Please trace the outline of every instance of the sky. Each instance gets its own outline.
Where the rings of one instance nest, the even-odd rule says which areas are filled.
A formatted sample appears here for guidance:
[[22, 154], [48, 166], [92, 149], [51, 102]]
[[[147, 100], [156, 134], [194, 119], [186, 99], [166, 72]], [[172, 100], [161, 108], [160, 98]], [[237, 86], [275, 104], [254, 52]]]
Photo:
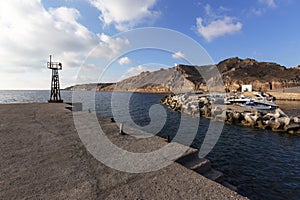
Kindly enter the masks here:
[[[250, 58], [260, 61], [274, 62], [287, 67], [297, 67], [300, 63], [299, 47], [300, 43], [300, 0], [250, 0], [246, 1], [236, 0], [74, 0], [11, 0], [0, 2], [0, 89], [50, 89], [51, 71], [46, 67], [50, 53], [55, 61], [62, 63], [63, 70], [59, 71], [61, 88], [80, 83], [98, 82], [114, 82], [143, 72], [172, 67], [177, 64], [191, 64], [198, 65], [207, 64], [196, 59], [191, 63], [188, 54], [199, 55], [206, 54], [214, 64], [231, 57]], [[202, 52], [196, 48], [191, 50], [196, 52], [188, 53], [187, 47], [194, 41], [203, 48]], [[168, 42], [169, 48], [163, 48]]]

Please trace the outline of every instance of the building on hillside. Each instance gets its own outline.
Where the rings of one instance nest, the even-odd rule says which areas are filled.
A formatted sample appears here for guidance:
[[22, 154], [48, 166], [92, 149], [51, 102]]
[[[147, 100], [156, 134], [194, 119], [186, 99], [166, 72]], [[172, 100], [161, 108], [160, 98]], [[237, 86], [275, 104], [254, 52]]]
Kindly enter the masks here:
[[253, 90], [253, 85], [242, 85], [241, 90], [241, 92], [252, 92]]

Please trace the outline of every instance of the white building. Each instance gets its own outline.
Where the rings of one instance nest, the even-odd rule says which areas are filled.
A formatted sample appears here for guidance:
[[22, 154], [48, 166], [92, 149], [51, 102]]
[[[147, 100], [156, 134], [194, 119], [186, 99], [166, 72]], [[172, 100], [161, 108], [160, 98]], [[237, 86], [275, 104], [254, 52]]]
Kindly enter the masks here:
[[241, 92], [252, 92], [253, 90], [253, 86], [251, 85], [242, 85]]

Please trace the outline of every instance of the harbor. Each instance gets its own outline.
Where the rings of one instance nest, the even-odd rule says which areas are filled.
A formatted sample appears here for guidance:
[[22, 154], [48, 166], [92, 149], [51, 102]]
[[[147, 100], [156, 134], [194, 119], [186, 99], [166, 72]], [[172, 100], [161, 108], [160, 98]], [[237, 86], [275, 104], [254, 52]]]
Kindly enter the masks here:
[[297, 116], [289, 116], [280, 109], [278, 105], [271, 100], [274, 97], [268, 96], [263, 96], [263, 94], [254, 93], [254, 97], [245, 97], [244, 95], [238, 96], [237, 94], [227, 97], [220, 95], [216, 95], [189, 93], [184, 94], [170, 94], [161, 99], [161, 103], [166, 105], [172, 109], [181, 113], [200, 118], [203, 117], [210, 119], [223, 121], [230, 124], [240, 124], [246, 126], [263, 129], [266, 129], [274, 131], [285, 132], [292, 134], [300, 134], [300, 118]]
[[[51, 191], [71, 190], [72, 186], [78, 188], [73, 191], [80, 191], [79, 182], [92, 182], [86, 188], [87, 192], [76, 192], [88, 198], [88, 194], [91, 190], [92, 185], [98, 183], [92, 179], [83, 180], [85, 176], [94, 177], [87, 174], [88, 164], [80, 165], [89, 162], [92, 157], [86, 150], [75, 131], [71, 116], [71, 112], [66, 109], [72, 106], [65, 104], [56, 104], [49, 107], [46, 103], [49, 97], [49, 91], [0, 91], [1, 98], [6, 105], [1, 105], [1, 112], [6, 114], [1, 115], [2, 151], [9, 153], [1, 155], [5, 161], [1, 165], [5, 172], [1, 181], [4, 189], [1, 195], [8, 194], [13, 195], [12, 188], [19, 187], [14, 189], [15, 196], [39, 196], [43, 193], [56, 197], [62, 194], [52, 194]], [[299, 145], [300, 137], [296, 134], [291, 135], [285, 132], [274, 132], [257, 128], [253, 128], [241, 125], [233, 125], [225, 123], [222, 134], [214, 148], [205, 159], [209, 160], [211, 167], [223, 174], [220, 178], [236, 187], [238, 193], [251, 199], [274, 199], [284, 196], [289, 199], [296, 199], [300, 194], [298, 189], [299, 177], [298, 173], [299, 159]], [[89, 109], [97, 114], [106, 118], [110, 128], [115, 126], [109, 121], [112, 116], [111, 109], [111, 93], [86, 91], [79, 93], [83, 100], [82, 109], [85, 114], [89, 113]], [[133, 93], [130, 102], [135, 105], [130, 107], [131, 118], [137, 123], [142, 126], [149, 121], [148, 117], [149, 107], [156, 104], [163, 98], [164, 94], [149, 94]], [[154, 140], [163, 142], [150, 144], [165, 144], [166, 133], [170, 134], [170, 141], [177, 132], [177, 126], [183, 113], [177, 112], [164, 106], [168, 115], [165, 126], [157, 135], [164, 139]], [[188, 120], [182, 125], [187, 135], [195, 120], [199, 121], [199, 129], [192, 147], [196, 149], [200, 148], [210, 120], [203, 117], [199, 118], [184, 114]], [[296, 116], [299, 112], [299, 101], [275, 101], [288, 116]], [[70, 102], [72, 98], [72, 91], [62, 91], [61, 95], [65, 102]], [[118, 135], [119, 129], [115, 129], [115, 134], [111, 134], [112, 138], [120, 138], [125, 144], [128, 136], [122, 137]], [[105, 171], [95, 172], [97, 177], [102, 180], [106, 180], [106, 173], [100, 174]], [[129, 93], [121, 93], [121, 104], [125, 103], [122, 99], [128, 99]], [[76, 177], [80, 180], [75, 183], [67, 182], [66, 176], [70, 176], [70, 181], [74, 181]], [[127, 150], [134, 151], [134, 147], [142, 149], [144, 145], [137, 145]], [[51, 179], [51, 175], [48, 171], [56, 173], [56, 180]], [[89, 99], [96, 98], [95, 108]], [[68, 175], [61, 175], [58, 168], [62, 169]], [[120, 174], [104, 168], [116, 176]], [[25, 155], [28, 152], [37, 152], [31, 155]], [[83, 170], [79, 178], [76, 173]], [[91, 198], [98, 197], [91, 192]], [[33, 181], [40, 178], [42, 183]], [[28, 187], [21, 185], [31, 183]], [[33, 103], [37, 99], [41, 103]], [[34, 120], [34, 112], [38, 120]], [[52, 146], [59, 150], [51, 150]], [[8, 168], [8, 164], [12, 164], [12, 168]], [[58, 190], [56, 185], [62, 185]], [[46, 142], [48, 137], [52, 141]], [[35, 161], [30, 165], [30, 160]], [[197, 168], [196, 162], [193, 168]], [[277, 175], [273, 176], [275, 170]], [[34, 172], [39, 174], [33, 176]], [[26, 172], [23, 177], [22, 172]], [[22, 104], [19, 102], [27, 102]], [[16, 138], [15, 142], [12, 138]]]
[[13, 0], [0, 2], [1, 35], [0, 40], [1, 63], [0, 74], [1, 79], [0, 90], [0, 199], [76, 199], [125, 200], [172, 199], [237, 200], [241, 199], [262, 200], [300, 200], [300, 97], [299, 18], [300, 1], [266, 0], [244, 1], [159, 1], [102, 0], [72, 1], [35, 0], [27, 1]]

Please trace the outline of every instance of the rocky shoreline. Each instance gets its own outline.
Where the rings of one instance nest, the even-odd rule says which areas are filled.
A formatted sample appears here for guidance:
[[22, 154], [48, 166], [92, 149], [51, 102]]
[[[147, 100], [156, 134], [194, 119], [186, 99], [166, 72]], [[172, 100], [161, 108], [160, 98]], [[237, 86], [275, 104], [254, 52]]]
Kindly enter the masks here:
[[254, 108], [241, 106], [237, 105], [226, 105], [214, 103], [209, 96], [193, 94], [180, 94], [176, 95], [172, 93], [167, 95], [161, 99], [161, 103], [166, 105], [170, 108], [176, 111], [198, 118], [202, 117], [214, 120], [218, 120], [223, 121], [229, 124], [234, 124], [274, 131], [285, 132], [292, 134], [300, 134], [300, 117], [298, 116], [292, 117], [287, 115], [279, 108], [272, 110], [258, 110]]

